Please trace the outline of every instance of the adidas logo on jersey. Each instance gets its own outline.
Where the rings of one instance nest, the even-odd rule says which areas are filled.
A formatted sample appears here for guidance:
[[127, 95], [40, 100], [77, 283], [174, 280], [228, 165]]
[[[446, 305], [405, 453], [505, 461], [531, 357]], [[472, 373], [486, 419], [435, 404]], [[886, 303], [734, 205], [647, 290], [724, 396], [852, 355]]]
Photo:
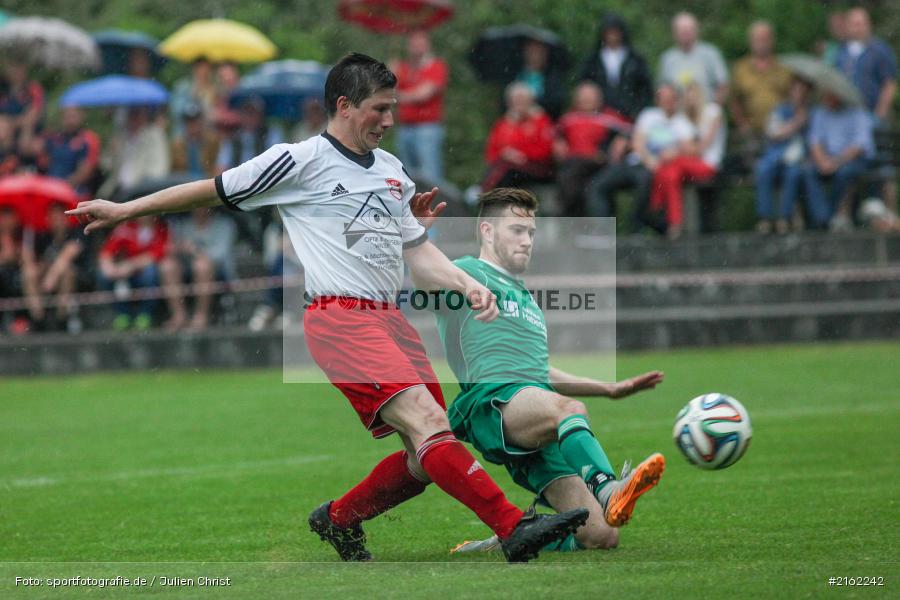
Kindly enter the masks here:
[[342, 184], [338, 183], [338, 184], [331, 193], [331, 197], [334, 197], [342, 195], [349, 194], [349, 192]]

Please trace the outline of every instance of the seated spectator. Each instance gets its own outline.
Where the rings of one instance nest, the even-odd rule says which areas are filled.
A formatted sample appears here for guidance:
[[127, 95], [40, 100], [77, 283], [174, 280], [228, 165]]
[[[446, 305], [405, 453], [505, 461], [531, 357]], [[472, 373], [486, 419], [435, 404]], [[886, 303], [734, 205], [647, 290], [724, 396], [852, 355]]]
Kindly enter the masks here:
[[100, 152], [100, 140], [96, 133], [84, 127], [84, 112], [79, 107], [66, 107], [61, 110], [61, 130], [48, 132], [36, 139], [31, 149], [35, 156], [40, 170], [46, 175], [65, 180], [81, 195], [86, 197], [93, 195], [98, 174], [98, 167]]
[[327, 124], [327, 114], [320, 98], [308, 98], [303, 102], [302, 109], [302, 118], [292, 130], [291, 135], [291, 141], [295, 143], [299, 143], [324, 132]]
[[[131, 310], [127, 301], [132, 289], [157, 287], [160, 282], [159, 266], [168, 249], [168, 230], [164, 222], [148, 217], [141, 217], [135, 220], [125, 222], [114, 228], [100, 250], [98, 282], [101, 289], [114, 292], [117, 300], [115, 307], [117, 314], [113, 322], [113, 328], [117, 331], [123, 331], [132, 326], [139, 331], [148, 330], [152, 325], [152, 317], [157, 301], [153, 299], [143, 299], [136, 302], [136, 312]], [[173, 302], [170, 298], [170, 311]]]
[[683, 186], [688, 183], [707, 183], [712, 181], [718, 171], [724, 154], [726, 135], [723, 111], [717, 103], [706, 101], [702, 87], [695, 82], [688, 86], [684, 96], [685, 114], [694, 134], [689, 144], [678, 144], [662, 152], [659, 157], [653, 180], [650, 204], [651, 211], [665, 210], [668, 237], [675, 240], [681, 236], [683, 228]]
[[279, 125], [270, 125], [266, 123], [265, 112], [265, 102], [260, 98], [250, 98], [240, 106], [239, 115], [240, 120], [238, 130], [220, 144], [219, 154], [216, 163], [216, 168], [219, 173], [243, 163], [260, 154], [272, 146], [284, 141], [283, 133]]
[[[851, 190], [864, 173], [870, 160], [874, 155], [874, 144], [871, 118], [864, 108], [847, 106], [835, 95], [826, 90], [822, 95], [822, 104], [814, 109], [811, 117], [808, 141], [811, 160], [803, 169], [808, 203], [808, 217], [813, 227], [824, 228], [830, 224], [832, 229], [844, 230], [852, 227], [851, 216]], [[830, 190], [826, 195], [823, 186], [826, 182], [830, 182]]]
[[791, 72], [778, 62], [774, 54], [775, 36], [772, 25], [766, 21], [755, 21], [748, 30], [748, 40], [751, 54], [738, 60], [734, 65], [732, 75], [732, 92], [730, 98], [730, 108], [731, 116], [740, 134], [741, 150], [746, 166], [751, 165], [758, 156], [764, 142], [766, 125], [772, 111], [786, 98], [791, 80]]
[[542, 108], [536, 104], [531, 88], [520, 82], [514, 82], [507, 87], [505, 94], [508, 108], [503, 117], [496, 121], [489, 134], [485, 153], [488, 171], [480, 186], [483, 192], [497, 187], [519, 187], [530, 182], [547, 181], [552, 177], [552, 152], [553, 130], [552, 121]]
[[4, 115], [0, 114], [0, 177], [13, 174], [19, 170], [22, 162], [20, 156], [20, 151], [15, 128], [14, 121], [9, 115]]
[[[22, 287], [34, 329], [38, 330], [57, 329], [64, 324], [70, 332], [80, 332], [80, 322], [77, 316], [77, 309], [72, 302], [71, 295], [75, 292], [79, 274], [84, 268], [83, 261], [85, 242], [81, 228], [74, 225], [64, 213], [67, 207], [60, 203], [52, 203], [48, 209], [48, 230], [28, 236], [30, 242], [23, 245], [22, 254]], [[45, 298], [55, 294], [58, 300], [54, 322], [48, 325]]]
[[109, 197], [119, 194], [145, 180], [160, 178], [170, 173], [171, 160], [168, 143], [164, 129], [154, 117], [152, 109], [145, 107], [132, 107], [127, 110], [125, 131], [113, 136], [104, 155], [109, 175], [98, 193], [101, 197]]
[[171, 149], [172, 170], [176, 172], [188, 172], [199, 178], [216, 176], [216, 162], [219, 150], [219, 137], [204, 121], [201, 108], [195, 104], [189, 104], [181, 117], [184, 125], [183, 132], [172, 140]]
[[[233, 256], [236, 231], [235, 222], [218, 212], [214, 212], [207, 208], [200, 208], [192, 211], [190, 218], [178, 218], [171, 227], [171, 250], [161, 263], [161, 277], [165, 287], [178, 286], [184, 283], [185, 277], [191, 282], [201, 286], [217, 281], [230, 281], [236, 276]], [[191, 331], [202, 331], [208, 326], [212, 292], [201, 288], [196, 295], [193, 315], [188, 326]], [[183, 295], [177, 292], [167, 294], [172, 312], [165, 326], [168, 331], [178, 330], [186, 324], [187, 316]]]
[[592, 82], [582, 82], [575, 90], [572, 107], [559, 121], [553, 146], [557, 167], [557, 178], [564, 215], [572, 217], [585, 217], [585, 189], [588, 182], [609, 159], [615, 163], [620, 163], [627, 148], [627, 138], [615, 135], [620, 132], [630, 131], [631, 127], [624, 116], [603, 105], [603, 97], [600, 88]]
[[632, 48], [627, 25], [619, 15], [611, 14], [605, 16], [601, 21], [596, 45], [583, 63], [579, 79], [592, 81], [600, 86], [606, 105], [634, 121], [641, 110], [653, 103], [653, 84], [649, 68], [644, 58]]
[[897, 63], [895, 54], [892, 48], [882, 40], [872, 35], [870, 18], [865, 8], [853, 8], [846, 13], [846, 42], [840, 47], [835, 59], [835, 65], [859, 90], [862, 95], [865, 107], [876, 117], [875, 125], [878, 126], [889, 121], [897, 89]]
[[728, 71], [720, 52], [715, 46], [699, 40], [699, 25], [695, 16], [686, 12], [681, 12], [674, 17], [672, 23], [673, 35], [676, 45], [663, 53], [658, 72], [661, 82], [670, 83], [684, 90], [693, 81], [701, 85], [706, 97], [723, 106], [728, 93]]
[[549, 62], [549, 47], [541, 40], [527, 39], [522, 46], [522, 69], [516, 76], [515, 81], [527, 85], [530, 89], [536, 102], [554, 119], [559, 117], [564, 106], [566, 85], [563, 80], [563, 73]]
[[[774, 224], [775, 231], [782, 234], [788, 231], [790, 221], [794, 215], [796, 198], [800, 190], [804, 161], [806, 157], [806, 144], [812, 88], [811, 84], [800, 78], [794, 78], [790, 87], [789, 100], [772, 110], [766, 130], [768, 141], [765, 151], [755, 168], [757, 222], [757, 231], [761, 233], [771, 233]], [[777, 179], [781, 180], [781, 202], [776, 220], [774, 202], [774, 190]]]
[[443, 145], [446, 133], [444, 122], [444, 100], [449, 74], [446, 62], [433, 54], [430, 39], [427, 33], [418, 31], [410, 34], [407, 39], [406, 58], [391, 67], [398, 77], [397, 90], [398, 111], [397, 138], [398, 156], [414, 177], [423, 178], [435, 186], [444, 183]]
[[633, 153], [619, 164], [612, 164], [604, 169], [592, 180], [589, 190], [589, 198], [592, 202], [591, 216], [607, 217], [615, 216], [611, 197], [616, 190], [634, 188], [633, 218], [630, 228], [631, 232], [638, 232], [644, 224], [660, 232], [666, 232], [666, 224], [649, 210], [650, 189], [654, 174], [661, 164], [686, 152], [695, 136], [695, 130], [691, 123], [679, 110], [680, 92], [672, 84], [661, 84], [656, 91], [656, 106], [644, 109], [639, 115], [633, 131]]
[[45, 105], [44, 91], [41, 85], [36, 81], [28, 79], [28, 70], [25, 63], [7, 59], [4, 68], [3, 76], [0, 80], [0, 114], [8, 115], [13, 118], [15, 127], [20, 133], [31, 134], [39, 130], [44, 115]]

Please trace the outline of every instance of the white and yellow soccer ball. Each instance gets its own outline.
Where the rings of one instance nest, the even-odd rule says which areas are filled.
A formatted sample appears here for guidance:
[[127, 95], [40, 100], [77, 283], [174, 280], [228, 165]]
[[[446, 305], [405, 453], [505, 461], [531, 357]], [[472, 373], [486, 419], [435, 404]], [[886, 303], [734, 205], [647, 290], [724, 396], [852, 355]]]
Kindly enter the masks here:
[[709, 393], [692, 399], [677, 415], [673, 431], [674, 442], [690, 463], [702, 469], [722, 469], [733, 465], [746, 451], [752, 436], [752, 429], [749, 416], [743, 405], [732, 397], [718, 393]]

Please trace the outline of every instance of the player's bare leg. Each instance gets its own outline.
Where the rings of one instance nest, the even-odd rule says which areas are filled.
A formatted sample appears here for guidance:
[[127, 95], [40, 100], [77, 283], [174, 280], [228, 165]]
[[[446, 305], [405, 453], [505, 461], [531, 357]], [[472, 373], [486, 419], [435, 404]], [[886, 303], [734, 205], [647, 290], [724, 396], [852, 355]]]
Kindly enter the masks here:
[[626, 524], [631, 517], [637, 499], [657, 484], [664, 469], [665, 459], [659, 454], [654, 454], [628, 473], [622, 473], [622, 481], [616, 481], [612, 466], [590, 429], [587, 420], [587, 410], [582, 402], [544, 389], [534, 387], [521, 389], [507, 404], [502, 406], [504, 436], [513, 445], [522, 448], [539, 448], [557, 442], [566, 461], [580, 475], [592, 494], [604, 508], [606, 521], [610, 526], [617, 527]]
[[618, 546], [619, 536], [618, 528], [611, 527], [605, 520], [603, 508], [582, 480], [576, 475], [555, 480], [545, 488], [543, 495], [554, 510], [562, 512], [581, 506], [587, 507], [590, 511], [590, 515], [585, 525], [578, 529], [575, 534], [575, 538], [580, 546], [585, 549], [610, 549]]

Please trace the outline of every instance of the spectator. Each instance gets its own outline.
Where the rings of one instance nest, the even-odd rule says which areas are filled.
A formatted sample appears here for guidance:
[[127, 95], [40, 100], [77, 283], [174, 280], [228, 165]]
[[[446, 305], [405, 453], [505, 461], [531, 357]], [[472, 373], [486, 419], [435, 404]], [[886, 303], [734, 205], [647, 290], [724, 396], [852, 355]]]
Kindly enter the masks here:
[[42, 172], [49, 176], [65, 180], [81, 195], [86, 197], [92, 195], [96, 190], [100, 149], [100, 140], [97, 134], [84, 126], [85, 119], [83, 110], [77, 107], [64, 107], [61, 112], [61, 127], [59, 131], [50, 132], [35, 140], [33, 151]]
[[834, 11], [828, 15], [828, 28], [830, 39], [818, 43], [817, 51], [822, 60], [828, 64], [834, 66], [837, 60], [837, 55], [846, 40], [846, 13], [842, 11]]
[[[651, 194], [650, 207], [653, 212], [664, 208], [667, 225], [667, 234], [670, 239], [679, 239], [683, 230], [683, 184], [698, 182], [711, 182], [718, 170], [724, 153], [726, 137], [723, 111], [718, 103], [706, 101], [703, 89], [697, 82], [691, 82], [685, 93], [685, 114], [693, 135], [689, 142], [682, 141], [663, 150], [657, 158]], [[676, 139], [681, 134], [675, 133]]]
[[4, 176], [12, 174], [19, 170], [22, 162], [20, 156], [19, 145], [17, 141], [16, 131], [13, 119], [8, 115], [0, 114], [0, 176]]
[[738, 130], [748, 164], [752, 164], [761, 149], [768, 119], [773, 110], [786, 98], [791, 82], [791, 72], [779, 63], [774, 55], [775, 37], [772, 25], [766, 21], [756, 21], [748, 28], [748, 37], [750, 54], [737, 61], [733, 67], [732, 90], [730, 101], [731, 116]]
[[715, 46], [699, 40], [699, 26], [695, 16], [691, 13], [681, 12], [674, 17], [672, 23], [673, 34], [676, 45], [663, 53], [660, 63], [659, 75], [662, 82], [674, 84], [684, 90], [692, 82], [696, 82], [702, 87], [706, 97], [712, 99], [720, 106], [724, 105], [728, 92], [728, 72], [720, 51]]
[[132, 107], [127, 110], [125, 132], [114, 135], [110, 142], [105, 158], [108, 165], [109, 176], [99, 193], [102, 197], [117, 194], [147, 179], [161, 178], [170, 172], [171, 161], [168, 143], [164, 129], [153, 117], [153, 109], [145, 107]]
[[[803, 169], [808, 202], [808, 216], [814, 228], [823, 228], [829, 225], [835, 230], [844, 230], [851, 227], [850, 193], [853, 186], [865, 172], [869, 159], [874, 156], [874, 145], [871, 118], [863, 108], [846, 106], [840, 98], [826, 90], [822, 96], [822, 104], [812, 112], [808, 142], [812, 161]], [[825, 193], [822, 186], [826, 181], [831, 183], [829, 193]]]
[[302, 109], [302, 118], [293, 129], [291, 135], [291, 141], [298, 143], [320, 134], [325, 130], [327, 123], [327, 117], [326, 112], [321, 100], [318, 98], [308, 98], [303, 102]]
[[853, 8], [847, 12], [846, 19], [847, 41], [841, 47], [837, 54], [835, 64], [856, 86], [860, 90], [866, 108], [874, 114], [877, 125], [888, 123], [897, 87], [897, 63], [894, 51], [882, 40], [872, 35], [869, 14], [864, 8]]
[[214, 110], [217, 97], [217, 90], [213, 75], [213, 68], [210, 62], [204, 58], [199, 58], [192, 65], [190, 78], [182, 78], [174, 84], [169, 106], [172, 117], [173, 134], [178, 135], [182, 134], [183, 124], [180, 120], [188, 104], [198, 104], [203, 111], [204, 119], [208, 121], [212, 120]]
[[272, 146], [283, 141], [283, 131], [276, 125], [267, 125], [265, 118], [265, 102], [260, 98], [256, 97], [247, 99], [241, 106], [239, 113], [240, 122], [238, 130], [221, 143], [216, 163], [216, 170], [220, 173], [227, 169], [243, 163], [260, 154]]
[[645, 59], [632, 48], [627, 27], [623, 19], [619, 15], [611, 14], [605, 16], [601, 22], [596, 45], [583, 64], [580, 79], [593, 81], [600, 86], [607, 106], [626, 116], [632, 122], [641, 111], [653, 102], [653, 87], [651, 74]]
[[432, 53], [430, 38], [427, 33], [420, 31], [411, 33], [407, 39], [406, 59], [396, 64], [393, 69], [398, 79], [397, 91], [398, 111], [397, 144], [399, 157], [415, 176], [425, 178], [430, 184], [439, 185], [444, 182], [443, 149], [445, 134], [443, 102], [448, 80], [448, 67], [443, 60]]
[[[124, 222], [114, 229], [100, 250], [98, 283], [101, 289], [114, 292], [117, 301], [115, 307], [117, 314], [113, 322], [113, 328], [117, 331], [123, 331], [132, 326], [137, 330], [143, 331], [152, 327], [152, 314], [156, 304], [155, 298], [138, 300], [136, 315], [132, 313], [126, 300], [132, 289], [157, 287], [160, 281], [159, 264], [167, 253], [168, 239], [168, 230], [165, 224], [152, 217], [141, 217], [136, 220]], [[175, 298], [169, 298], [171, 308]]]
[[656, 90], [656, 106], [644, 109], [638, 117], [633, 134], [633, 154], [621, 164], [609, 167], [600, 172], [591, 185], [597, 216], [612, 216], [611, 195], [614, 191], [625, 188], [635, 188], [635, 198], [631, 230], [636, 233], [643, 223], [660, 232], [666, 232], [666, 225], [649, 211], [650, 188], [654, 175], [662, 163], [686, 152], [695, 136], [695, 130], [691, 123], [679, 110], [680, 92], [675, 86], [663, 83]]
[[523, 83], [530, 88], [537, 103], [554, 119], [560, 117], [565, 101], [565, 94], [566, 86], [563, 80], [563, 73], [550, 63], [549, 48], [543, 41], [532, 39], [526, 39], [522, 47], [522, 68], [514, 80]]
[[557, 165], [557, 178], [563, 212], [566, 216], [577, 217], [585, 216], [585, 189], [589, 180], [607, 163], [607, 156], [614, 163], [620, 163], [627, 148], [627, 139], [615, 134], [630, 130], [630, 125], [624, 116], [603, 105], [603, 96], [600, 88], [592, 82], [586, 81], [578, 85], [575, 91], [571, 110], [560, 119], [553, 148]]
[[[238, 120], [239, 116], [235, 110], [230, 106], [230, 99], [233, 92], [238, 86], [240, 82], [240, 73], [236, 64], [232, 62], [223, 62], [215, 66], [215, 97], [212, 116], [212, 121], [219, 121]], [[209, 120], [209, 114], [206, 119]]]
[[529, 182], [548, 181], [552, 175], [552, 158], [553, 124], [545, 111], [537, 105], [531, 88], [522, 82], [514, 82], [507, 87], [505, 96], [508, 108], [505, 114], [492, 127], [486, 146], [486, 161], [488, 165], [488, 172], [481, 184], [481, 190], [486, 191], [498, 187], [518, 187]]
[[[777, 106], [770, 115], [766, 131], [768, 141], [764, 154], [755, 167], [757, 222], [757, 231], [761, 233], [771, 233], [773, 219], [775, 231], [782, 234], [787, 232], [794, 213], [794, 208], [802, 179], [803, 163], [806, 153], [806, 145], [812, 89], [811, 84], [800, 78], [794, 78], [791, 84], [788, 101]], [[773, 199], [775, 183], [781, 179], [781, 204], [776, 221]]]
[[79, 227], [74, 227], [64, 212], [67, 207], [60, 203], [52, 203], [48, 209], [48, 231], [28, 235], [29, 243], [23, 244], [22, 255], [22, 287], [34, 328], [38, 330], [47, 330], [45, 296], [57, 294], [56, 325], [65, 323], [70, 332], [77, 333], [81, 328], [71, 296], [76, 290], [79, 273], [83, 268], [84, 235]]
[[216, 163], [219, 151], [219, 137], [208, 126], [204, 120], [201, 108], [195, 104], [190, 104], [186, 108], [182, 118], [184, 129], [182, 134], [174, 138], [171, 145], [172, 170], [178, 172], [188, 172], [200, 179], [215, 176], [216, 172]]
[[[203, 331], [208, 325], [212, 293], [210, 289], [201, 287], [216, 281], [231, 281], [235, 276], [233, 253], [236, 236], [236, 227], [233, 221], [220, 213], [213, 212], [206, 207], [193, 210], [189, 219], [181, 218], [175, 221], [172, 227], [172, 241], [171, 250], [161, 263], [161, 278], [165, 287], [181, 285], [185, 276], [193, 283], [201, 286], [197, 293], [189, 329], [193, 331]], [[170, 300], [171, 316], [165, 327], [170, 331], [178, 330], [185, 324], [187, 316], [183, 296], [174, 291], [166, 295]]]
[[126, 71], [129, 76], [145, 79], [153, 79], [153, 56], [149, 50], [135, 47], [130, 49], [128, 55]]
[[29, 135], [39, 130], [45, 107], [44, 90], [38, 82], [28, 79], [28, 71], [25, 63], [8, 59], [5, 64], [3, 77], [0, 81], [0, 114], [9, 115], [14, 119], [14, 125], [19, 133]]

